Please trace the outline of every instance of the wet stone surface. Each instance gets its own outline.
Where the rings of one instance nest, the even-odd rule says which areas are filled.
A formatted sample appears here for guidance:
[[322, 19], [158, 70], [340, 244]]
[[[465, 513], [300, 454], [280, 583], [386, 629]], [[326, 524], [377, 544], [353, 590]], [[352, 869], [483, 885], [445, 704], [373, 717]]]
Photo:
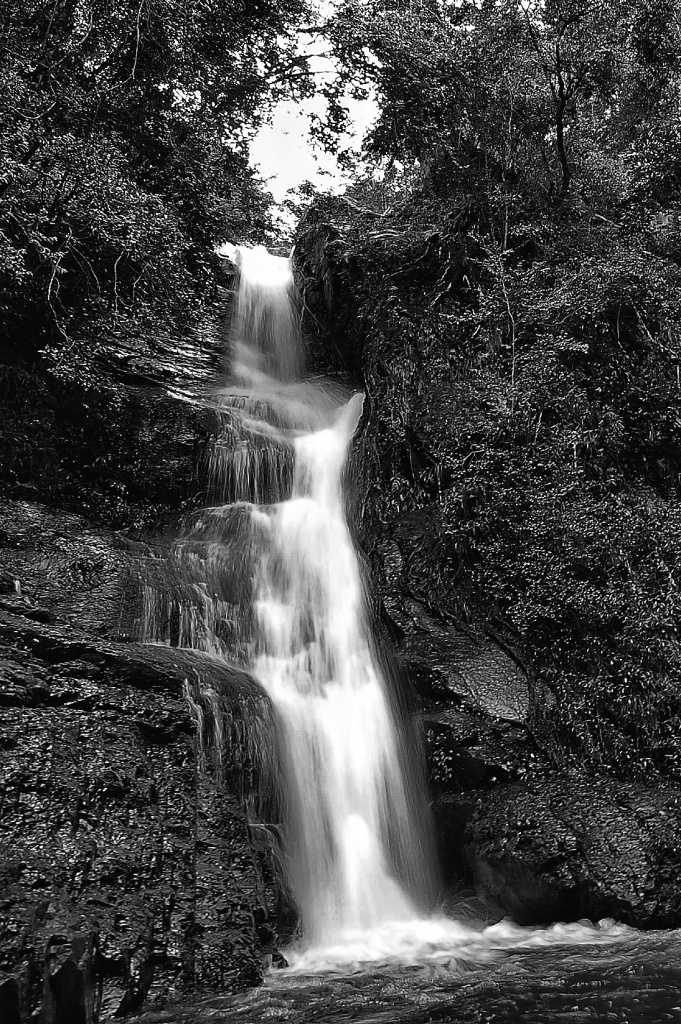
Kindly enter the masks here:
[[675, 927], [681, 915], [681, 902], [677, 866], [681, 853], [681, 790], [662, 783], [656, 788], [604, 778], [585, 778], [578, 773], [545, 772], [538, 778], [443, 797], [435, 805], [442, 853], [462, 848], [457, 865], [471, 880], [472, 889], [489, 911], [528, 924], [560, 920], [611, 917], [642, 928]]
[[[244, 803], [253, 782], [257, 746], [267, 747], [268, 703], [252, 679], [239, 670], [217, 665], [197, 653], [116, 641], [121, 597], [129, 588], [127, 552], [109, 533], [98, 534], [76, 517], [64, 517], [19, 503], [4, 518], [4, 572], [0, 596], [0, 1016], [2, 1024], [35, 1020], [45, 1024], [90, 1024], [193, 989], [229, 991], [260, 982], [265, 952], [259, 931], [272, 944], [275, 896], [268, 844], [255, 841]], [[211, 744], [216, 734], [225, 737], [226, 755], [219, 759]], [[97, 570], [83, 575], [95, 552], [100, 560]]]

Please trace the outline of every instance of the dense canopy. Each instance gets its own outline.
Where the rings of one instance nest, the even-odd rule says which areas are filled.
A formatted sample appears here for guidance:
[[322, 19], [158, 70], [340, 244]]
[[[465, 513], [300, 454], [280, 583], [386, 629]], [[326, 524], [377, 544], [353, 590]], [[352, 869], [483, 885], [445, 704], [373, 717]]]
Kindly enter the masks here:
[[268, 228], [268, 201], [248, 166], [248, 140], [275, 98], [296, 87], [295, 29], [307, 12], [303, 0], [249, 3], [202, 0], [190, 3], [160, 0], [6, 0], [0, 22], [0, 326], [17, 359], [47, 343], [59, 363], [64, 351], [99, 321], [98, 332], [186, 323], [207, 292], [213, 245], [221, 240], [263, 236]]

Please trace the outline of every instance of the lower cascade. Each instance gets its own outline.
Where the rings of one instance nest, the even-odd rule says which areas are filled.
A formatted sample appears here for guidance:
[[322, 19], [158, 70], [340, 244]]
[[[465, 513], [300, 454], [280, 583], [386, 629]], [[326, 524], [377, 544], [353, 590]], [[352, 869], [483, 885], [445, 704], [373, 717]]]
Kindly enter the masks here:
[[318, 970], [349, 962], [385, 960], [416, 961], [453, 956], [483, 959], [501, 947], [603, 942], [627, 930], [608, 922], [527, 929], [505, 922], [488, 927], [465, 924], [432, 913], [433, 870], [419, 766], [414, 765], [372, 634], [362, 573], [346, 520], [343, 479], [348, 450], [362, 414], [364, 398], [303, 377], [302, 338], [298, 322], [290, 262], [260, 247], [237, 250], [239, 280], [230, 344], [230, 374], [216, 399], [219, 427], [210, 458], [211, 489], [216, 503], [204, 511], [189, 533], [175, 545], [175, 561], [181, 569], [171, 611], [160, 609], [151, 587], [147, 594], [143, 639], [199, 649], [211, 657], [246, 666], [268, 694], [276, 712], [288, 878], [301, 920], [303, 944], [286, 954], [294, 970]]

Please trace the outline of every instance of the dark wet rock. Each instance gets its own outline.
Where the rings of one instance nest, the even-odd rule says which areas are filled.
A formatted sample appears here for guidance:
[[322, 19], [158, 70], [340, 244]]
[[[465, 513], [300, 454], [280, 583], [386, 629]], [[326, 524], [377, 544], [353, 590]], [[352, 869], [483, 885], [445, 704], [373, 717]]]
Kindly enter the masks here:
[[494, 719], [478, 709], [455, 707], [437, 707], [423, 713], [422, 721], [425, 734], [431, 788], [437, 796], [478, 789], [482, 786], [523, 778], [541, 771], [549, 763], [525, 727], [500, 719]]
[[26, 995], [26, 969], [19, 968], [14, 975], [0, 976], [0, 1020], [5, 1024], [21, 1024], [28, 1016], [29, 1007]]
[[141, 548], [120, 534], [95, 528], [83, 518], [24, 501], [2, 501], [0, 505], [0, 549], [5, 577], [12, 582], [11, 592], [0, 595], [0, 608], [42, 622], [69, 622], [83, 630], [101, 635], [118, 636], [131, 626], [140, 560], [137, 553]]
[[675, 927], [681, 918], [681, 892], [678, 886], [678, 865], [681, 854], [681, 790], [663, 784], [653, 787], [617, 781], [606, 777], [586, 778], [578, 772], [548, 772], [539, 778], [441, 799], [435, 807], [444, 847], [456, 846], [459, 863], [484, 906], [495, 916], [509, 916], [523, 924], [547, 923], [554, 920], [599, 919], [610, 916], [640, 928]]
[[403, 633], [403, 639], [398, 648], [417, 690], [424, 696], [433, 699], [457, 700], [480, 709], [490, 716], [515, 722], [525, 722], [529, 708], [527, 676], [514, 659], [482, 632], [438, 621], [424, 609], [420, 603], [408, 597], [402, 600], [398, 612], [394, 596], [388, 604]]
[[403, 529], [399, 539], [385, 540], [377, 546], [376, 557], [384, 614], [388, 617], [392, 639], [418, 693], [429, 703], [454, 702], [495, 718], [521, 723], [526, 720], [529, 708], [529, 690], [527, 674], [518, 658], [496, 639], [482, 630], [451, 621], [429, 609], [427, 599], [415, 597], [411, 575], [414, 571], [415, 547], [414, 537]]
[[[154, 334], [93, 343], [90, 359], [67, 368], [53, 366], [38, 353], [33, 353], [29, 365], [7, 365], [0, 351], [0, 493], [2, 497], [49, 505], [59, 516], [66, 510], [87, 516], [91, 522], [119, 528], [154, 528], [198, 501], [201, 490], [198, 472], [214, 429], [214, 417], [203, 396], [214, 387], [223, 357], [227, 303], [218, 300], [199, 329], [185, 337]], [[79, 568], [86, 583], [102, 571], [95, 537], [93, 547]], [[65, 514], [64, 554], [70, 530]], [[0, 593], [7, 584], [0, 574]]]
[[93, 1019], [95, 998], [95, 960], [97, 940], [93, 933], [73, 933], [70, 937], [65, 935], [53, 936], [48, 943], [45, 958], [45, 980], [42, 1014], [44, 1024], [86, 1024]]
[[[140, 552], [112, 533], [99, 532], [77, 517], [63, 516], [19, 502], [4, 506], [0, 518], [8, 576], [19, 581], [0, 601], [0, 893], [0, 1020], [62, 1024], [107, 1019], [197, 988], [230, 991], [261, 981], [263, 948], [274, 949], [280, 896], [273, 866], [274, 849], [252, 823], [246, 806], [259, 804], [259, 776], [273, 747], [269, 703], [254, 680], [245, 672], [195, 652], [132, 642]], [[49, 616], [35, 615], [36, 608], [47, 608]]]

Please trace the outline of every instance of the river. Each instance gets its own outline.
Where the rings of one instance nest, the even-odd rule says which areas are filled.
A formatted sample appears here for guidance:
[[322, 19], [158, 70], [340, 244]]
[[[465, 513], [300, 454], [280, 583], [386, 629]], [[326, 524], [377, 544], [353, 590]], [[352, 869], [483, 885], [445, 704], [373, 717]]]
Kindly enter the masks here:
[[265, 1021], [298, 1024], [421, 1024], [432, 1021], [444, 1024], [503, 1024], [520, 1021], [524, 1024], [585, 1024], [589, 1022], [619, 1022], [623, 1024], [655, 1024], [681, 1020], [681, 935], [677, 932], [640, 932], [622, 928], [605, 943], [570, 945], [549, 942], [531, 947], [499, 948], [482, 961], [451, 954], [451, 958], [404, 965], [344, 965], [340, 973], [329, 970], [314, 974], [280, 971], [271, 971], [262, 987], [231, 997], [216, 996], [147, 1013], [142, 1018], [144, 1024], [258, 1024]]

